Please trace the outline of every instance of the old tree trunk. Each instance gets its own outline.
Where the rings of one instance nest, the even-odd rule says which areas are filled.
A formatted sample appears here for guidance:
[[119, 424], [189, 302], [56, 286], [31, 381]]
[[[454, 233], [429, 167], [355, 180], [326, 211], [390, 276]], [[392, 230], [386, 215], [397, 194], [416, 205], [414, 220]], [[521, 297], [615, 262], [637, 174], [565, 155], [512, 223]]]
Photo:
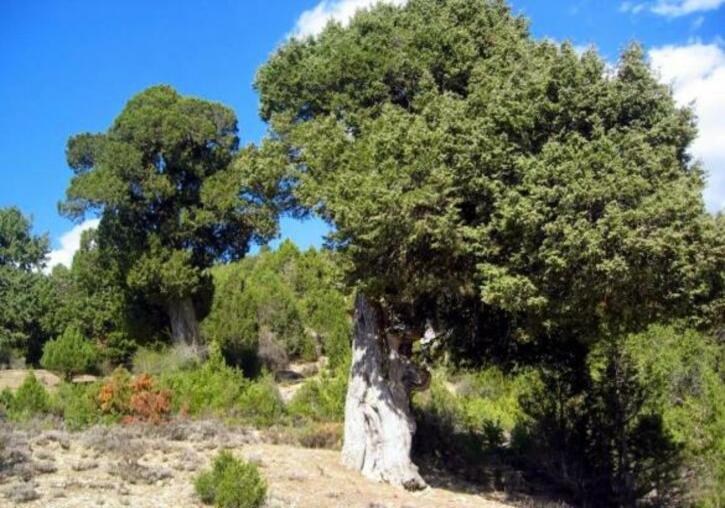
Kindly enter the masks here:
[[379, 312], [360, 293], [356, 298], [352, 361], [345, 407], [344, 443], [342, 453], [343, 464], [360, 472], [371, 480], [388, 482], [412, 490], [425, 488], [426, 484], [420, 475], [410, 456], [413, 435], [416, 427], [410, 408], [410, 390], [430, 380], [421, 374], [406, 355], [401, 352], [401, 339], [388, 334], [382, 329]]
[[189, 297], [183, 299], [170, 302], [167, 307], [171, 330], [172, 342], [175, 345], [184, 345], [196, 348], [199, 343], [200, 335], [199, 324], [197, 318], [195, 309], [191, 298]]

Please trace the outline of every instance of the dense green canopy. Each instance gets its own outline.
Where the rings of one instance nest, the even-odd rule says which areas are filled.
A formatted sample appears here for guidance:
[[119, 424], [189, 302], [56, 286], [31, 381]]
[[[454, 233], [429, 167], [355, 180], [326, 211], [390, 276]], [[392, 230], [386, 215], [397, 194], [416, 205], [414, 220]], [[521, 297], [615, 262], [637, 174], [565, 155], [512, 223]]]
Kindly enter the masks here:
[[301, 204], [335, 224], [334, 242], [351, 260], [351, 278], [369, 293], [383, 298], [406, 320], [419, 323], [428, 316], [459, 324], [474, 336], [493, 334], [522, 342], [547, 337], [589, 341], [604, 332], [618, 333], [695, 309], [711, 317], [717, 312], [712, 300], [723, 295], [723, 229], [702, 208], [703, 171], [686, 153], [696, 131], [691, 111], [677, 107], [668, 88], [657, 83], [639, 46], [628, 47], [614, 71], [591, 50], [579, 56], [570, 45], [533, 40], [524, 19], [513, 15], [504, 1], [410, 0], [403, 9], [382, 5], [356, 16], [347, 28], [331, 23], [319, 37], [289, 40], [259, 72], [256, 83], [261, 96], [261, 113], [292, 156]]
[[48, 252], [48, 240], [47, 235], [39, 236], [34, 236], [31, 231], [31, 221], [22, 215], [19, 209], [12, 207], [0, 209], [0, 267], [14, 267], [25, 271], [41, 268], [45, 263], [45, 258]]
[[264, 165], [257, 162], [259, 150], [252, 146], [238, 151], [237, 120], [231, 110], [219, 104], [181, 96], [168, 86], [157, 86], [148, 89], [131, 99], [108, 131], [102, 134], [81, 134], [69, 139], [67, 151], [68, 162], [75, 174], [60, 209], [68, 216], [78, 218], [90, 211], [101, 212], [98, 243], [117, 264], [130, 290], [163, 306], [195, 296], [208, 283], [204, 270], [216, 261], [237, 259], [245, 254], [252, 240], [266, 240], [277, 232], [275, 201], [278, 180], [267, 167], [275, 169], [279, 165]]
[[16, 207], [0, 208], [0, 364], [8, 360], [11, 347], [24, 350], [30, 361], [38, 359], [45, 323], [46, 310], [44, 296], [47, 292], [47, 282], [39, 271], [45, 264], [45, 259], [48, 252], [48, 240], [46, 235], [40, 236], [33, 235], [31, 222]]

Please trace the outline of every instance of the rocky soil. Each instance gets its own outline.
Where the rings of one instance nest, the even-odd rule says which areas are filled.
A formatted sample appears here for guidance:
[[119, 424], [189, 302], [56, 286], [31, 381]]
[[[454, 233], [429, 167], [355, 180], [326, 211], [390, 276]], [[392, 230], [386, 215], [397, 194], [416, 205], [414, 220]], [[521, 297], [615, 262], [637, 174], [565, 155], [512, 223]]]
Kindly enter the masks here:
[[177, 421], [157, 427], [142, 425], [96, 427], [77, 433], [28, 427], [20, 429], [0, 422], [0, 506], [49, 507], [193, 507], [202, 505], [194, 493], [192, 479], [201, 470], [209, 465], [212, 457], [222, 449], [227, 448], [259, 466], [269, 485], [268, 507], [431, 508], [508, 507], [489, 492], [484, 495], [455, 487], [453, 483], [437, 477], [435, 485], [447, 485], [452, 488], [429, 488], [416, 494], [386, 485], [372, 483], [339, 465], [339, 451], [311, 449], [268, 443], [269, 437], [256, 430], [227, 427], [215, 421]]

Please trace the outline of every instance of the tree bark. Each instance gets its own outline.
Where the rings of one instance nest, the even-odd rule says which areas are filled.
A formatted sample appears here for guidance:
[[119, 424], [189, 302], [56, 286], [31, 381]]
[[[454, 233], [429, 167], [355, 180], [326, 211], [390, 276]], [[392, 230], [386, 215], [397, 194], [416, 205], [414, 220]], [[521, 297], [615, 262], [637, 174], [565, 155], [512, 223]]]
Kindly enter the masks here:
[[410, 373], [410, 363], [400, 352], [400, 339], [385, 334], [380, 325], [380, 315], [361, 293], [356, 297], [352, 361], [345, 407], [344, 443], [342, 453], [342, 463], [348, 467], [359, 471], [368, 478], [402, 486], [410, 490], [426, 488], [426, 484], [410, 457], [413, 436], [416, 426], [410, 408], [410, 386], [408, 380]]
[[188, 297], [183, 299], [170, 302], [167, 306], [167, 310], [170, 322], [172, 343], [175, 345], [184, 345], [196, 348], [199, 343], [200, 334], [199, 325], [191, 298]]

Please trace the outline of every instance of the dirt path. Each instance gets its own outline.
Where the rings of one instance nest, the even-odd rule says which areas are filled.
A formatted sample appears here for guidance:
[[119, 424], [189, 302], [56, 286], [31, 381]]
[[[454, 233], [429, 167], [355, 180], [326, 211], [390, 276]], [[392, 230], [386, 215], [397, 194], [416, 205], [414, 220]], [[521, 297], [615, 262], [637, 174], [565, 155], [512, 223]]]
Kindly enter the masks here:
[[68, 433], [57, 431], [21, 431], [4, 424], [0, 429], [5, 441], [4, 452], [5, 466], [0, 474], [0, 506], [53, 507], [188, 507], [202, 506], [193, 493], [192, 479], [200, 470], [208, 466], [212, 457], [223, 448], [230, 448], [234, 453], [258, 464], [269, 485], [268, 507], [425, 508], [505, 507], [509, 505], [478, 495], [436, 488], [414, 493], [386, 485], [372, 483], [340, 466], [337, 451], [308, 449], [262, 443], [260, 434], [255, 430], [229, 429], [215, 422], [183, 422], [156, 428], [141, 426], [96, 427], [80, 433]]

